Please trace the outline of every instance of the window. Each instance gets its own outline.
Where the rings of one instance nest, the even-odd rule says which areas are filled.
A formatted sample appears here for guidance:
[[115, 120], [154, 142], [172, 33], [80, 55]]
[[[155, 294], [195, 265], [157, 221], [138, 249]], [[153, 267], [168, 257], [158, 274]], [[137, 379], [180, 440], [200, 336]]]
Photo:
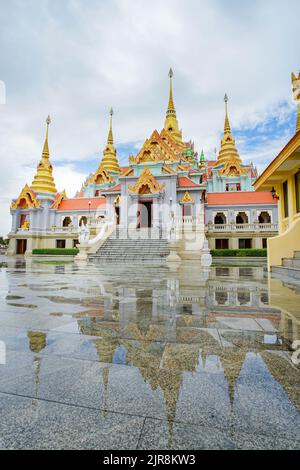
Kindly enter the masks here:
[[100, 190], [95, 190], [95, 192], [94, 196], [96, 197], [100, 196]]
[[79, 244], [79, 240], [78, 239], [74, 239], [73, 242], [73, 248], [76, 248], [76, 245]]
[[71, 217], [67, 216], [63, 219], [63, 221], [62, 226], [65, 227], [67, 227], [71, 225], [72, 224], [72, 220]]
[[214, 224], [220, 225], [222, 224], [226, 224], [226, 217], [224, 213], [218, 212], [214, 218]]
[[236, 224], [248, 224], [248, 217], [246, 213], [244, 212], [239, 212], [236, 217]]
[[269, 223], [271, 223], [271, 217], [267, 211], [262, 211], [259, 216], [258, 219], [260, 224]]
[[296, 211], [299, 212], [300, 212], [300, 171], [298, 171], [295, 175], [295, 183], [296, 201]]
[[267, 249], [267, 238], [263, 238], [262, 241], [262, 247], [263, 249]]
[[216, 267], [216, 276], [219, 277], [228, 277], [229, 275], [229, 268], [227, 267]]
[[251, 249], [252, 247], [252, 239], [239, 239], [239, 249]]
[[223, 291], [218, 291], [216, 292], [215, 293], [215, 299], [217, 304], [220, 305], [225, 305], [228, 301], [228, 293]]
[[66, 244], [66, 240], [62, 240], [62, 239], [60, 240], [56, 240], [56, 248], [65, 248]]
[[80, 228], [82, 224], [87, 225], [87, 218], [86, 216], [82, 216], [79, 221], [79, 224]]
[[215, 245], [216, 249], [228, 249], [229, 247], [229, 239], [216, 239], [215, 241]]
[[283, 184], [283, 196], [284, 202], [283, 200], [284, 206], [284, 218], [285, 218], [289, 216], [288, 199], [288, 184], [286, 180]]

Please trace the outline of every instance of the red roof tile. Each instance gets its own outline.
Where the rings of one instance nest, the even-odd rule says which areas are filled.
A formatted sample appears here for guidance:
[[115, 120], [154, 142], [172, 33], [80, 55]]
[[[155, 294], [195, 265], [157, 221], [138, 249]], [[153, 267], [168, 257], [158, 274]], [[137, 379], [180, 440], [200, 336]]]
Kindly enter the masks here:
[[115, 186], [114, 187], [103, 190], [103, 192], [120, 192], [121, 190], [121, 184], [119, 184]]
[[196, 183], [195, 183], [190, 179], [186, 177], [178, 177], [177, 182], [178, 183], [178, 187], [182, 188], [195, 187], [200, 187], [200, 185]]
[[207, 203], [210, 205], [228, 205], [251, 204], [277, 204], [277, 200], [273, 199], [271, 192], [267, 191], [256, 191], [240, 192], [239, 191], [235, 192], [209, 193], [207, 195]]
[[91, 201], [90, 209], [93, 210], [97, 209], [101, 207], [105, 207], [106, 203], [106, 201], [105, 197], [101, 197], [99, 198], [86, 198], [70, 199], [66, 199], [62, 201], [58, 209], [58, 211], [76, 210], [84, 210], [88, 211], [89, 209], [89, 201]]

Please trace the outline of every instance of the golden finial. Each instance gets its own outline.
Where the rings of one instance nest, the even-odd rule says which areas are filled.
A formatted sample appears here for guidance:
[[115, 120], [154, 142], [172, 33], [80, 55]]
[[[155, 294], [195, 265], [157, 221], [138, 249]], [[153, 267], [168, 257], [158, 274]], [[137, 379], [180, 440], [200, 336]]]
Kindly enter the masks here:
[[167, 112], [167, 116], [169, 114], [176, 115], [174, 103], [173, 98], [172, 87], [172, 83], [173, 71], [171, 67], [168, 74], [168, 75], [170, 79], [170, 84], [169, 99]]
[[224, 131], [225, 133], [229, 133], [231, 132], [230, 123], [229, 125], [228, 110], [228, 97], [226, 93], [225, 94], [224, 98], [225, 106], [225, 116]]
[[51, 120], [50, 115], [48, 115], [46, 121], [46, 133], [44, 145], [42, 153], [42, 158], [49, 158], [49, 154], [48, 137], [48, 132], [49, 126], [51, 122]]
[[109, 115], [110, 113], [110, 124], [108, 136], [107, 143], [111, 145], [113, 145], [113, 141], [112, 124], [113, 109], [111, 106], [110, 110]]

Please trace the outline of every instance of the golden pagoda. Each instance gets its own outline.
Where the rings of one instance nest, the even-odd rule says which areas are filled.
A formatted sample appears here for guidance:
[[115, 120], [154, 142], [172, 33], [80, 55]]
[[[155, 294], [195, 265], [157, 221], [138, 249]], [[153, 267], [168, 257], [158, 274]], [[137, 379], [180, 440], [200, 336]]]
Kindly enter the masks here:
[[164, 125], [164, 130], [173, 137], [174, 140], [178, 143], [182, 143], [182, 132], [179, 128], [178, 122], [176, 117], [176, 113], [173, 99], [172, 82], [173, 72], [171, 67], [169, 71], [170, 84], [169, 99], [165, 122]]
[[225, 116], [224, 131], [224, 135], [221, 141], [221, 148], [218, 157], [217, 161], [217, 165], [226, 163], [230, 160], [236, 160], [241, 161], [241, 160], [235, 145], [235, 140], [231, 133], [231, 129], [229, 121], [227, 104], [228, 102], [228, 97], [226, 93], [224, 98], [225, 104]]
[[107, 144], [103, 152], [103, 157], [101, 163], [101, 167], [108, 171], [119, 173], [120, 173], [120, 169], [118, 161], [117, 156], [116, 150], [113, 144], [112, 120], [113, 113], [113, 110], [111, 107], [110, 114], [110, 124], [108, 136], [107, 140]]
[[52, 174], [53, 168], [49, 158], [48, 133], [49, 125], [51, 121], [49, 115], [46, 120], [46, 124], [47, 124], [45, 140], [43, 149], [42, 153], [42, 157], [37, 167], [37, 171], [31, 186], [32, 190], [38, 193], [47, 193], [56, 194], [57, 192], [55, 185], [54, 179]]

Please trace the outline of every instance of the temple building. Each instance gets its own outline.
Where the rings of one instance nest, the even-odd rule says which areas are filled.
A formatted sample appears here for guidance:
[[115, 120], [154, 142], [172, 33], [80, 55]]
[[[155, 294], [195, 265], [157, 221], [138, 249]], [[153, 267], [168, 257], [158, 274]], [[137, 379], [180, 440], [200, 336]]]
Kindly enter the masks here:
[[277, 234], [277, 202], [269, 191], [254, 192], [253, 183], [258, 175], [253, 165], [244, 165], [240, 157], [231, 130], [228, 113], [228, 98], [225, 94], [225, 117], [224, 132], [217, 160], [207, 161], [203, 150], [198, 154], [192, 141], [184, 140], [177, 117], [173, 96], [173, 71], [169, 70], [169, 99], [163, 128], [159, 131], [155, 129], [146, 140], [136, 155], [129, 155], [128, 166], [122, 167], [119, 163], [113, 135], [113, 110], [110, 109], [108, 138], [98, 168], [88, 176], [82, 187], [73, 198], [68, 198], [65, 191], [57, 192], [52, 173], [48, 137], [50, 118], [47, 119], [46, 135], [41, 159], [37, 167], [36, 174], [31, 185], [26, 184], [11, 205], [12, 225], [8, 254], [25, 254], [30, 256], [33, 249], [48, 248], [71, 248], [78, 245], [83, 227], [87, 227], [88, 234], [85, 239], [88, 255], [95, 256], [101, 252], [104, 258], [106, 248], [109, 254], [114, 253], [116, 258], [121, 257], [121, 251], [117, 252], [122, 239], [130, 237], [135, 240], [140, 237], [165, 242], [166, 249], [160, 253], [161, 258], [166, 256], [171, 243], [179, 258], [196, 259], [200, 257], [207, 237], [210, 248], [265, 248], [267, 238]]
[[270, 191], [273, 195], [274, 199], [278, 200], [279, 224], [279, 235], [270, 240], [268, 244], [268, 266], [269, 270], [285, 275], [300, 279], [300, 167], [300, 72], [298, 76], [292, 73], [292, 82], [294, 97], [297, 107], [297, 117], [295, 133], [289, 141], [254, 183], [255, 189]]

